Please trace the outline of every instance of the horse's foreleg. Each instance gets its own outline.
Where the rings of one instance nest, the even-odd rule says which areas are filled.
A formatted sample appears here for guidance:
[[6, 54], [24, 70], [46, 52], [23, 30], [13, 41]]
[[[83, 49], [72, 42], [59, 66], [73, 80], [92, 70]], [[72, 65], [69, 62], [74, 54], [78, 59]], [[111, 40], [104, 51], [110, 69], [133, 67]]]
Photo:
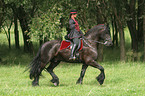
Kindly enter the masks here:
[[87, 64], [93, 67], [97, 68], [102, 72], [97, 76], [99, 77], [96, 77], [97, 80], [100, 84], [101, 86], [103, 84], [105, 77], [104, 68], [96, 62], [93, 60], [89, 60], [91, 61], [87, 62]]
[[89, 65], [84, 64], [82, 65], [82, 69], [80, 75], [80, 76], [76, 83], [78, 84], [82, 84], [83, 78], [85, 74], [86, 70], [88, 66]]
[[45, 69], [50, 73], [50, 74], [52, 77], [52, 78], [51, 82], [56, 86], [60, 85], [59, 84], [59, 79], [53, 71], [53, 69], [61, 62], [51, 62], [48, 68]]
[[[101, 71], [101, 72], [98, 77], [96, 77], [97, 80], [100, 84], [101, 86], [104, 82], [105, 77], [104, 68], [100, 65], [98, 69]], [[98, 65], [99, 65], [99, 64], [98, 63]]]

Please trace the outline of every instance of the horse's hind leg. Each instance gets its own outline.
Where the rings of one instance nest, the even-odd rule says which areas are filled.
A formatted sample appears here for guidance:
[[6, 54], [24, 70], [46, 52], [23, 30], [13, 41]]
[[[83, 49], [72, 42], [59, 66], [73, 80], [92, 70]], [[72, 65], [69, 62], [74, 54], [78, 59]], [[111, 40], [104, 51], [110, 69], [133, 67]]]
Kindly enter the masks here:
[[[34, 79], [32, 82], [33, 87], [34, 86], [38, 86], [39, 84], [39, 78], [41, 74], [41, 73], [45, 66], [39, 66], [39, 67], [35, 74]], [[47, 64], [41, 63], [41, 65], [45, 65]]]
[[82, 84], [83, 78], [85, 74], [86, 70], [88, 66], [89, 65], [84, 64], [82, 65], [82, 69], [80, 75], [80, 76], [76, 83], [78, 84]]
[[32, 85], [34, 86], [38, 86], [39, 84], [39, 78], [41, 74], [41, 73], [45, 67], [47, 63], [42, 63], [41, 61], [41, 65], [39, 65], [37, 70], [35, 70], [34, 81], [33, 79]]
[[53, 71], [53, 69], [61, 62], [51, 62], [50, 64], [46, 69], [50, 74], [52, 77], [52, 78], [51, 82], [56, 86], [60, 85], [59, 84], [59, 79]]
[[39, 84], [39, 76], [37, 76], [39, 75], [35, 76], [33, 81], [32, 82], [32, 86], [38, 86]]

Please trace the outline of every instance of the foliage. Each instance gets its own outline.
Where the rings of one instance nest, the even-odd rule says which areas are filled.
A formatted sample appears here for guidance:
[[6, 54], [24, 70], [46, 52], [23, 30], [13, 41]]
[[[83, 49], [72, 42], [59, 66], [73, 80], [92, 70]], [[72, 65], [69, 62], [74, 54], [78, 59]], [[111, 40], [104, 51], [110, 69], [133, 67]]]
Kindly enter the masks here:
[[35, 18], [33, 18], [32, 23], [30, 26], [31, 30], [31, 33], [30, 34], [32, 38], [33, 36], [40, 40], [44, 40], [46, 38], [50, 39], [48, 40], [52, 40], [56, 39], [61, 38], [63, 33], [60, 31], [62, 31], [60, 25], [61, 25], [60, 20], [62, 13], [60, 13], [58, 12], [62, 9], [60, 8], [61, 9], [56, 9], [56, 6], [58, 5], [56, 5], [51, 8], [47, 10], [48, 11], [44, 13], [40, 10], [39, 9], [38, 15], [35, 16]]
[[[21, 26], [24, 36], [24, 49], [29, 49], [33, 48], [28, 46], [32, 45], [27, 43], [28, 39], [33, 41], [37, 40], [36, 39], [41, 41], [59, 39], [63, 39], [65, 34], [66, 34], [66, 26], [68, 22], [69, 16], [69, 11], [72, 9], [77, 9], [78, 11], [78, 18], [77, 18], [79, 22], [81, 30], [87, 32], [87, 30], [96, 25], [100, 23], [110, 24], [115, 25], [111, 28], [115, 30], [113, 34], [113, 39], [116, 38], [116, 45], [118, 46], [118, 41], [120, 38], [120, 48], [125, 48], [124, 44], [125, 45], [123, 40], [124, 38], [123, 34], [119, 34], [121, 36], [118, 40], [118, 31], [122, 30], [121, 31], [121, 33], [123, 33], [125, 27], [129, 27], [130, 34], [131, 38], [131, 42], [133, 53], [134, 54], [139, 51], [142, 52], [136, 48], [140, 46], [143, 40], [143, 30], [142, 32], [143, 26], [143, 20], [142, 20], [144, 15], [143, 12], [143, 3], [141, 3], [145, 0], [138, 0], [140, 1], [132, 0], [133, 1], [127, 0], [119, 0], [121, 1], [115, 0], [22, 0], [2, 0], [1, 2], [0, 0], [0, 5], [4, 5], [0, 8], [0, 13], [2, 14], [0, 17], [1, 18], [0, 24], [4, 20], [8, 20], [8, 17], [12, 22], [13, 20], [13, 14], [17, 15], [17, 19], [19, 19], [20, 25], [27, 25], [25, 26]], [[120, 57], [126, 57], [122, 55], [121, 55]], [[31, 37], [30, 39], [28, 35], [32, 36]], [[121, 54], [125, 53], [126, 52], [121, 52]], [[25, 45], [27, 45], [27, 48], [25, 48]], [[29, 28], [30, 30], [32, 32], [29, 32]], [[13, 9], [13, 12], [10, 10]], [[26, 32], [27, 30], [28, 34]], [[35, 38], [35, 40], [32, 39]], [[25, 22], [22, 21], [24, 20]], [[5, 24], [4, 22], [3, 25]]]

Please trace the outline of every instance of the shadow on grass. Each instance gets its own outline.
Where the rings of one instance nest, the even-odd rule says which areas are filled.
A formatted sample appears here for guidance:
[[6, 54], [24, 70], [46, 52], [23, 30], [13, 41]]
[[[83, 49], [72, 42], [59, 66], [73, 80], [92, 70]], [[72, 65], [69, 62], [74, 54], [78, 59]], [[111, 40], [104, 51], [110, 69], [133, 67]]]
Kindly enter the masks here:
[[7, 66], [11, 65], [9, 66], [18, 65], [28, 65], [31, 61], [33, 58], [34, 57], [32, 53], [28, 53], [24, 52], [22, 47], [19, 49], [15, 49], [15, 46], [11, 46], [11, 48], [10, 50], [6, 44], [1, 44], [0, 47], [0, 65], [9, 65]]

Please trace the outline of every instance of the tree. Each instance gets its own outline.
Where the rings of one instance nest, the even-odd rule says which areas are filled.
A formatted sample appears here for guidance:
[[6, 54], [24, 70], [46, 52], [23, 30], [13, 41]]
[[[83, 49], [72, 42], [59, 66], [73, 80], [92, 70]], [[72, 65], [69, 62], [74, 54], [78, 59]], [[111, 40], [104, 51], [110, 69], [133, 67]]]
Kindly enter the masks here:
[[0, 28], [2, 26], [3, 20], [3, 12], [4, 10], [2, 1], [0, 1]]
[[[143, 20], [143, 27], [144, 39], [144, 63], [145, 61], [145, 11], [144, 12], [144, 13], [143, 17], [144, 15]], [[144, 9], [145, 9], [145, 2], [144, 4]]]
[[[108, 5], [109, 5], [108, 1], [103, 0], [99, 0], [96, 4], [96, 8], [97, 6], [96, 11], [97, 23], [100, 24], [107, 24], [105, 25], [109, 27], [109, 25], [110, 19], [109, 21], [110, 14], [110, 10], [107, 9], [109, 9]], [[99, 53], [98, 59], [99, 61], [103, 61], [103, 49], [104, 45], [100, 44], [99, 43], [99, 48], [98, 55]]]
[[118, 31], [117, 26], [116, 22], [117, 24], [116, 20], [116, 16], [113, 14], [111, 14], [111, 21], [112, 27], [113, 41], [113, 46], [117, 45], [115, 46], [118, 47]]
[[116, 23], [117, 27], [116, 25], [118, 32], [119, 30], [120, 42], [120, 59], [121, 61], [125, 61], [125, 44], [124, 29], [124, 25], [123, 27], [124, 23], [124, 19], [123, 21], [124, 15], [124, 11], [122, 7], [123, 7], [123, 1], [110, 0], [112, 1], [109, 2], [111, 7], [109, 7], [113, 9], [111, 10], [115, 13], [113, 13], [116, 19], [115, 25]]
[[28, 40], [30, 39], [29, 35], [30, 29], [28, 25], [31, 23], [31, 20], [34, 15], [35, 9], [37, 4], [34, 2], [39, 2], [36, 0], [29, 0], [31, 1], [24, 0], [21, 2], [22, 1], [10, 0], [2, 0], [3, 5], [6, 5], [2, 8], [4, 8], [4, 10], [9, 9], [13, 9], [13, 14], [15, 22], [14, 21], [15, 25], [15, 32], [16, 46], [19, 47], [18, 40], [19, 39], [18, 36], [17, 24], [16, 19], [18, 19], [19, 20], [23, 35], [24, 41], [24, 51], [31, 52], [32, 52], [33, 48], [32, 50], [32, 42]]
[[137, 31], [138, 42], [142, 44], [143, 40], [143, 15], [144, 13], [143, 12], [145, 11], [144, 8], [145, 10], [144, 5], [145, 1], [143, 0], [136, 0], [138, 1], [137, 4], [138, 2], [137, 15], [137, 23], [138, 33]]
[[14, 13], [14, 24], [15, 28], [14, 26], [15, 39], [15, 45], [16, 49], [19, 49], [20, 47], [19, 41], [19, 37], [18, 24], [17, 20], [18, 20], [16, 15]]
[[[93, 26], [94, 26], [101, 23], [110, 24], [112, 23], [113, 35], [113, 41], [116, 46], [119, 46], [120, 50], [120, 59], [121, 61], [125, 61], [125, 56], [126, 52], [125, 47], [125, 43], [124, 28], [128, 26], [131, 38], [131, 44], [133, 52], [133, 60], [137, 59], [137, 55], [140, 50], [138, 50], [143, 43], [142, 42], [144, 38], [143, 35], [144, 31], [144, 24], [143, 26], [144, 18], [143, 20], [144, 14], [144, 0], [24, 0], [20, 2], [21, 1], [13, 0], [1, 0], [0, 3], [0, 16], [0, 27], [6, 19], [7, 21], [8, 19], [8, 14], [5, 13], [9, 12], [11, 8], [12, 10], [9, 15], [13, 16], [14, 17], [10, 20], [13, 21], [15, 26], [14, 30], [15, 34], [15, 42], [16, 48], [19, 48], [19, 33], [17, 21], [19, 21], [20, 27], [21, 27], [24, 39], [24, 50], [29, 52], [32, 51], [33, 46], [32, 42], [34, 41], [30, 38], [35, 38], [39, 40], [40, 44], [48, 40], [61, 39], [66, 35], [66, 26], [68, 22], [69, 16], [69, 11], [72, 9], [77, 9], [78, 11], [78, 17], [81, 30], [85, 32]], [[102, 53], [101, 59], [103, 59], [103, 48], [101, 47], [99, 51], [101, 55]], [[119, 33], [120, 39], [118, 36]]]
[[126, 15], [128, 19], [127, 20], [127, 25], [129, 29], [131, 37], [132, 42], [131, 42], [133, 53], [133, 60], [138, 60], [136, 59], [140, 57], [138, 57], [139, 47], [143, 45], [143, 20], [144, 4], [144, 0], [127, 0], [123, 1], [128, 3], [125, 3], [126, 13], [128, 15]]
[[23, 6], [19, 6], [18, 9], [18, 17], [22, 31], [24, 40], [24, 51], [28, 52], [32, 52], [33, 48], [32, 50], [32, 42], [28, 40], [30, 40], [30, 39], [29, 35], [28, 35], [30, 31], [30, 29], [28, 25], [30, 23], [29, 19], [30, 20], [28, 16], [28, 12], [27, 14]]
[[19, 49], [20, 47], [19, 41], [19, 37], [18, 24], [18, 16], [17, 9], [15, 5], [12, 5], [11, 7], [13, 11], [14, 24], [14, 28], [15, 40], [15, 45], [16, 49]]
[[[6, 6], [7, 7], [8, 6], [3, 3], [2, 6], [3, 4], [2, 9], [2, 13], [3, 11], [2, 16], [2, 24], [1, 22], [2, 25], [1, 26], [3, 29], [6, 35], [8, 42], [9, 47], [11, 50], [11, 36], [10, 31], [12, 26], [13, 20], [12, 18], [14, 17], [11, 16], [12, 10], [7, 10]], [[4, 10], [4, 8], [5, 8], [5, 9]], [[5, 17], [5, 15], [6, 15], [6, 16]]]
[[[132, 45], [131, 43], [132, 47], [133, 53], [134, 58], [132, 59], [137, 59], [137, 56], [136, 55], [138, 51], [138, 39], [137, 35], [136, 22], [136, 15], [135, 17], [136, 13], [135, 11], [136, 9], [135, 10], [136, 0], [131, 0], [133, 1], [130, 0], [129, 3], [125, 3], [126, 5], [125, 4], [126, 8], [126, 12], [128, 15], [127, 23], [131, 37], [132, 43], [131, 41]], [[126, 2], [128, 2], [128, 0], [123, 1]]]
[[144, 34], [144, 63], [145, 61], [145, 18], [144, 16], [144, 21], [143, 26], [144, 24], [143, 28]]
[[[5, 21], [4, 24], [4, 26], [2, 27], [6, 35], [8, 41], [9, 49], [11, 49], [11, 39], [10, 30], [12, 26], [12, 22], [14, 21], [7, 22], [9, 21]], [[10, 23], [10, 24], [9, 25], [9, 23]]]
[[[32, 28], [30, 29], [31, 31], [30, 36], [33, 37], [38, 38], [36, 39], [40, 40], [40, 45], [46, 41], [57, 39], [58, 39], [62, 40], [62, 38], [64, 35], [65, 34], [62, 30], [60, 20], [62, 16], [62, 6], [58, 3], [59, 4], [55, 4], [48, 7], [50, 8], [46, 8], [45, 9], [45, 10], [43, 10], [43, 8], [42, 8], [37, 11], [37, 15], [33, 16], [36, 17], [32, 19], [32, 24], [28, 25]], [[58, 6], [61, 8], [56, 7]], [[46, 10], [47, 9], [47, 11], [44, 11]]]

